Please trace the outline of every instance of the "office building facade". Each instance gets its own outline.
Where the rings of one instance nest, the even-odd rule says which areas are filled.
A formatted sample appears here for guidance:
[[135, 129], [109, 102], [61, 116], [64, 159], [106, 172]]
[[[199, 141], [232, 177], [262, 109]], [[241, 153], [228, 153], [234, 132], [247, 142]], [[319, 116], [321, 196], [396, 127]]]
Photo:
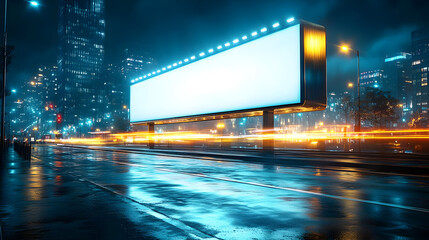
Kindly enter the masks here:
[[58, 16], [59, 20], [58, 25], [59, 47], [57, 63], [58, 67], [58, 90], [59, 88], [58, 114], [62, 114], [62, 128], [60, 129], [65, 135], [69, 134], [84, 133], [93, 128], [101, 119], [100, 106], [104, 106], [103, 98], [100, 91], [102, 88], [101, 74], [103, 66], [104, 58], [105, 21], [104, 16], [104, 0], [59, 0]]

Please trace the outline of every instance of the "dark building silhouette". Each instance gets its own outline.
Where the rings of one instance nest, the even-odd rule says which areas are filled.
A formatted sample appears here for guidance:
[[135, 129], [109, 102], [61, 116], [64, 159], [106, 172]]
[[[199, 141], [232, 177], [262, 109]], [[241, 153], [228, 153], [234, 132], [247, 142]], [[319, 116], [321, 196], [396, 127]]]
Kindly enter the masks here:
[[398, 100], [402, 109], [402, 117], [401, 121], [405, 122], [409, 120], [411, 109], [413, 96], [412, 91], [413, 86], [411, 76], [411, 53], [400, 52], [392, 55], [388, 55], [385, 59], [383, 66], [384, 73], [385, 77], [382, 90], [387, 92], [393, 97]]
[[412, 43], [412, 67], [413, 95], [413, 112], [414, 112], [420, 115], [420, 117], [427, 119], [428, 117], [428, 105], [429, 99], [428, 94], [429, 90], [428, 85], [428, 79], [429, 57], [429, 28], [414, 31], [411, 33]]
[[58, 114], [62, 115], [61, 131], [63, 131], [63, 135], [73, 135], [77, 133], [85, 133], [97, 126], [102, 120], [101, 106], [105, 104], [100, 90], [102, 86], [101, 75], [104, 59], [105, 20], [104, 17], [104, 0], [59, 0], [59, 5], [58, 14], [59, 20], [58, 25], [59, 49], [57, 62], [58, 68], [58, 83], [59, 91]]
[[[141, 77], [151, 71], [155, 70], [156, 66], [155, 60], [151, 57], [141, 55], [126, 48], [123, 53], [121, 64], [121, 68], [122, 80], [121, 84], [124, 91], [125, 105], [128, 106], [130, 105], [130, 85], [132, 80]], [[129, 117], [127, 114], [127, 118]]]

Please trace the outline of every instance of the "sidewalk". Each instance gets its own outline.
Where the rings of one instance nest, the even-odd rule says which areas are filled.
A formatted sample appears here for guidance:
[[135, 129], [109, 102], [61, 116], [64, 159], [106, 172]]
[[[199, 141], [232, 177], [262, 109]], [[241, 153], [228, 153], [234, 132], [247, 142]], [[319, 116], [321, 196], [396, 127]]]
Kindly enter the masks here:
[[158, 239], [160, 235], [175, 232], [174, 236], [180, 239], [187, 239], [186, 235], [173, 227], [151, 216], [145, 215], [138, 211], [138, 206], [101, 189], [81, 181], [76, 177], [69, 174], [62, 161], [55, 159], [44, 159], [43, 161], [35, 159], [31, 162], [23, 160], [10, 148], [7, 154], [8, 161], [6, 167], [0, 174], [0, 222], [3, 240], [16, 239], [77, 239], [81, 240], [88, 239]]

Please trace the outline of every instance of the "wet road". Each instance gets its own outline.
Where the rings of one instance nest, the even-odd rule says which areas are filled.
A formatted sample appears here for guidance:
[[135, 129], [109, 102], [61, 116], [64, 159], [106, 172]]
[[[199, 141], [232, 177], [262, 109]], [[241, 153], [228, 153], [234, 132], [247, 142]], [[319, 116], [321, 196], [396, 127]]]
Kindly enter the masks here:
[[[32, 177], [37, 178], [37, 174], [43, 174], [44, 184], [51, 182], [55, 184], [64, 180], [77, 181], [94, 190], [93, 196], [97, 203], [87, 209], [101, 208], [111, 213], [116, 220], [106, 219], [108, 227], [125, 232], [121, 239], [138, 239], [139, 237], [161, 239], [427, 239], [429, 232], [429, 177], [414, 177], [392, 174], [375, 174], [357, 170], [341, 171], [312, 168], [289, 167], [282, 165], [243, 162], [212, 158], [200, 158], [105, 151], [64, 147], [36, 146], [32, 166], [38, 166], [38, 172], [33, 173]], [[65, 189], [57, 191], [66, 191], [61, 196], [68, 195], [72, 203], [76, 197]], [[76, 204], [81, 204], [87, 200], [84, 195]], [[37, 186], [37, 179], [31, 183]]]

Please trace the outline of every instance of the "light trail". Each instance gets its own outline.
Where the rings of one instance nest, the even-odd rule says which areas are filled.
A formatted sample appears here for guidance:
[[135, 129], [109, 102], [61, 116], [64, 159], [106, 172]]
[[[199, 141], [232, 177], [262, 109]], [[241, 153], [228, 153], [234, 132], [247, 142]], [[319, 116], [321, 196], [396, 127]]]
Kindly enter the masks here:
[[247, 142], [267, 140], [273, 140], [280, 143], [297, 142], [302, 143], [307, 142], [314, 145], [323, 140], [334, 141], [365, 140], [425, 140], [429, 139], [429, 129], [384, 130], [379, 129], [371, 131], [357, 132], [339, 131], [329, 130], [331, 127], [343, 129], [347, 129], [349, 125], [336, 125], [330, 126], [328, 125], [321, 129], [310, 130], [303, 132], [288, 132], [282, 129], [254, 130], [251, 134], [239, 135], [223, 135], [213, 131], [201, 132], [184, 131], [172, 132], [166, 132], [151, 134], [144, 132], [139, 132], [117, 133], [116, 134], [106, 133], [101, 136], [98, 134], [92, 138], [49, 139], [43, 140], [48, 143], [71, 144], [98, 145], [117, 144], [144, 144], [150, 141], [169, 143], [187, 144], [197, 142]]

